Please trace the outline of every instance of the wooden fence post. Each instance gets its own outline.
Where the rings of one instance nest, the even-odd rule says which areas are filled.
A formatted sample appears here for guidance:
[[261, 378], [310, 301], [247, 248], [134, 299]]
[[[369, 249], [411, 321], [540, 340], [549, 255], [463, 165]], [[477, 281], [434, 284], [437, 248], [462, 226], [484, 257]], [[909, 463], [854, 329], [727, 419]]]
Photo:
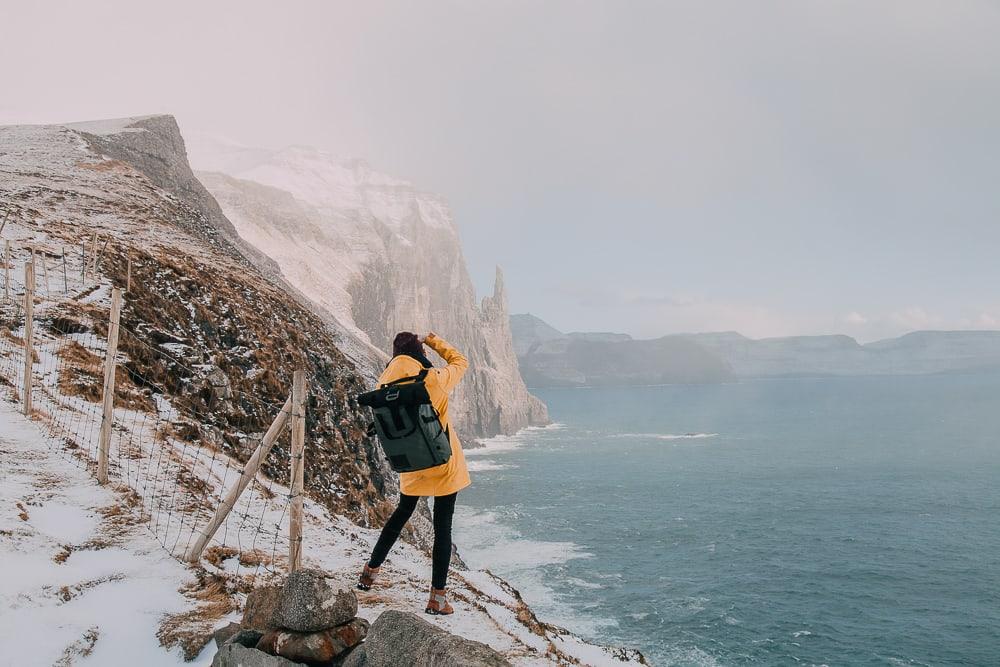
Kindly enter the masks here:
[[94, 266], [94, 274], [96, 274], [99, 268], [99, 265], [108, 246], [110, 241], [110, 234], [105, 239], [105, 240], [99, 252], [95, 253]]
[[97, 247], [99, 236], [95, 231], [91, 247], [91, 256], [90, 265], [88, 268], [88, 272], [92, 280], [95, 276], [96, 270]]
[[81, 245], [81, 277], [82, 285], [85, 286], [87, 278], [87, 265], [86, 240], [84, 240]]
[[30, 416], [32, 411], [32, 373], [34, 352], [33, 347], [33, 308], [35, 280], [34, 261], [33, 251], [25, 265], [25, 300], [24, 305], [25, 315], [24, 338], [24, 353], [25, 357], [23, 391], [23, 411], [26, 416]]
[[64, 245], [62, 248], [62, 265], [64, 280], [64, 294], [68, 294], [68, 281], [67, 270], [66, 253], [66, 249]]
[[47, 253], [41, 253], [40, 255], [42, 263], [43, 275], [45, 284], [46, 292], [46, 298], [51, 298], [49, 275], [47, 269]]
[[5, 290], [5, 300], [10, 302], [10, 259], [11, 261], [10, 252], [10, 241], [5, 239], [4, 258]]
[[296, 370], [293, 374], [292, 405], [290, 495], [291, 493], [290, 508], [289, 561], [289, 571], [293, 572], [301, 568], [302, 544], [304, 466], [305, 420], [305, 401], [306, 391], [304, 370]]
[[255, 477], [261, 465], [266, 458], [287, 424], [292, 407], [292, 398], [289, 397], [270, 426], [259, 445], [245, 465], [241, 476], [236, 485], [231, 488], [217, 509], [212, 519], [201, 532], [184, 557], [185, 562], [195, 563], [199, 561], [202, 553], [208, 544], [225, 520], [246, 488]]
[[128, 250], [127, 261], [127, 268], [126, 289], [126, 293], [130, 293], [131, 289], [132, 265], [132, 253], [131, 248]]
[[116, 362], [119, 332], [121, 304], [121, 290], [113, 287], [111, 303], [104, 374], [103, 399], [103, 414], [100, 435], [98, 455], [98, 469], [97, 476], [100, 484], [108, 484], [108, 462], [113, 419]]

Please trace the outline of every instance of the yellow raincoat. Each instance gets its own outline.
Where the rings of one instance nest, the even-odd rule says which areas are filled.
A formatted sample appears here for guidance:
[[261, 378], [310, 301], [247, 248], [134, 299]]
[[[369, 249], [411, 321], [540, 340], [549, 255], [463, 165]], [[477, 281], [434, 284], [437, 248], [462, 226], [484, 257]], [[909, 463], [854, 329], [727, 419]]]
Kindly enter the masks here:
[[[425, 384], [433, 406], [437, 412], [443, 427], [448, 430], [451, 448], [451, 456], [447, 463], [419, 471], [400, 473], [400, 489], [403, 494], [414, 496], [442, 496], [449, 495], [469, 486], [471, 482], [462, 448], [455, 430], [451, 425], [448, 410], [449, 393], [458, 383], [468, 368], [468, 361], [465, 356], [440, 337], [430, 334], [424, 342], [448, 363], [446, 367], [431, 369], [425, 379]], [[392, 359], [378, 380], [379, 385], [417, 375], [424, 367], [411, 356], [401, 355]]]

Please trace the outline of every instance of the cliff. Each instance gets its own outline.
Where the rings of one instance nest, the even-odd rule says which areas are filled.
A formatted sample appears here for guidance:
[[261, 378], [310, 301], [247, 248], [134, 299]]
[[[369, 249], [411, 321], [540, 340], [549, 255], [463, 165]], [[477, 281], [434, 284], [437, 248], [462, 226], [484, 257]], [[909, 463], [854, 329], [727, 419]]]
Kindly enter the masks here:
[[524, 426], [547, 423], [545, 405], [529, 394], [519, 373], [510, 330], [506, 296], [499, 268], [494, 292], [478, 304], [461, 250], [458, 233], [446, 201], [406, 182], [374, 171], [365, 162], [339, 160], [324, 152], [300, 147], [271, 151], [229, 148], [225, 156], [211, 164], [223, 171], [198, 173], [242, 238], [268, 255], [279, 267], [286, 280], [329, 313], [367, 349], [369, 373], [374, 377], [387, 360], [392, 338], [398, 330], [436, 331], [469, 356], [471, 369], [451, 400], [457, 425], [465, 435], [478, 436], [513, 433]]

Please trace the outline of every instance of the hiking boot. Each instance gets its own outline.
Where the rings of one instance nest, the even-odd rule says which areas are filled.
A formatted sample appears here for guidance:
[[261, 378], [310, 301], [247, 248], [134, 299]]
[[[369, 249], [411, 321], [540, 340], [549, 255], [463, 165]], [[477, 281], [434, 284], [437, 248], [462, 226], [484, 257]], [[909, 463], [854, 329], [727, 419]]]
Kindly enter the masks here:
[[366, 564], [364, 567], [362, 572], [359, 576], [357, 587], [359, 590], [366, 591], [370, 590], [378, 573], [381, 568], [371, 568]]
[[433, 615], [449, 615], [454, 613], [454, 610], [448, 602], [445, 589], [436, 589], [432, 588], [429, 601], [425, 610], [425, 613]]

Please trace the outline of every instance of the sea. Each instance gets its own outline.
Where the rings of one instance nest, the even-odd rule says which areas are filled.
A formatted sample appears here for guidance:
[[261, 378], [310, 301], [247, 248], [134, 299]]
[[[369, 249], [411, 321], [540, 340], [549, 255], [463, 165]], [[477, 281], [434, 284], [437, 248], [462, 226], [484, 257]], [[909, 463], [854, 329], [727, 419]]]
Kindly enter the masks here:
[[457, 545], [467, 563], [499, 573], [519, 589], [540, 617], [597, 642], [638, 648], [652, 665], [1000, 665], [1000, 374], [747, 380], [729, 384], [532, 390], [548, 405], [553, 425], [489, 440], [484, 448], [467, 451], [474, 485], [460, 494], [455, 531]]

